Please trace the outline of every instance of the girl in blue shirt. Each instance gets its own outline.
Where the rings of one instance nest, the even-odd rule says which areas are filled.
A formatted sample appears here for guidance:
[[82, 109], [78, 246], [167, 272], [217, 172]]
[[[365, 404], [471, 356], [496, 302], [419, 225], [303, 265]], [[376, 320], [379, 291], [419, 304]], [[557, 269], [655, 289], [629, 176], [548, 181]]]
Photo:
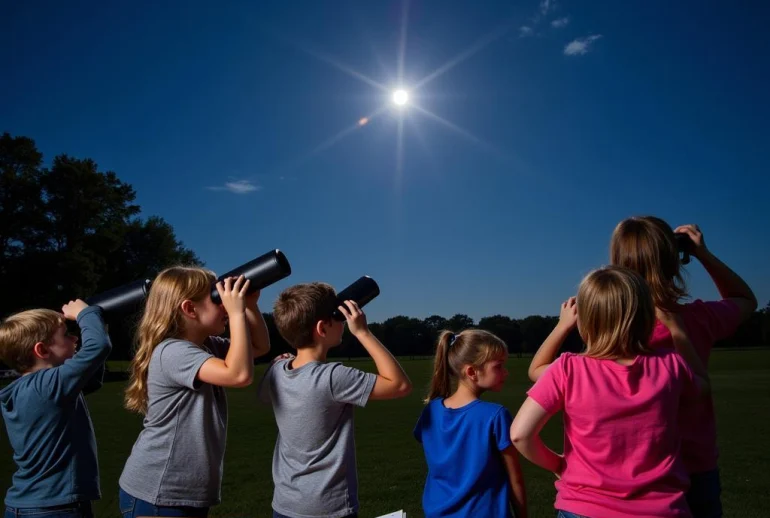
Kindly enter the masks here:
[[500, 392], [508, 374], [505, 364], [507, 357], [507, 346], [500, 338], [484, 330], [469, 329], [455, 335], [452, 331], [442, 331], [438, 342], [430, 390], [425, 407], [414, 430], [415, 438], [422, 443], [428, 467], [428, 473], [422, 501], [426, 518], [480, 516], [491, 518], [526, 518], [526, 494], [517, 452], [510, 439], [511, 415], [503, 406], [478, 399], [487, 390]]

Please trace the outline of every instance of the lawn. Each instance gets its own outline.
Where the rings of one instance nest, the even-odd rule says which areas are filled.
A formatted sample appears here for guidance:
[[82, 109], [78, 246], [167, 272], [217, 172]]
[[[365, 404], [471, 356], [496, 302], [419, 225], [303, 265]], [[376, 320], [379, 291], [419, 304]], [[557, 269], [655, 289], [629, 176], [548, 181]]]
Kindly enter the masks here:
[[[770, 448], [766, 441], [770, 434], [770, 350], [715, 351], [711, 368], [718, 418], [725, 517], [767, 517], [767, 496], [770, 489], [766, 471], [770, 463]], [[398, 401], [374, 402], [356, 412], [356, 436], [362, 517], [372, 517], [403, 508], [411, 518], [422, 516], [420, 502], [426, 469], [421, 449], [410, 433], [423, 405], [421, 401], [429, 381], [431, 362], [427, 360], [404, 360], [403, 364], [416, 387], [410, 397]], [[211, 517], [269, 517], [272, 491], [271, 462], [276, 431], [270, 409], [257, 403], [254, 384], [251, 388], [230, 390], [228, 394], [230, 413], [222, 504], [213, 509]], [[119, 517], [117, 498], [117, 481], [127, 457], [141, 427], [141, 418], [122, 409], [123, 382], [107, 383], [101, 390], [87, 398], [97, 436], [103, 497], [96, 505], [96, 516], [100, 518]], [[523, 461], [532, 517], [552, 517], [554, 493], [551, 475]], [[511, 375], [504, 391], [485, 398], [506, 405], [514, 415], [529, 385], [525, 374], [529, 359], [512, 358], [509, 362]], [[13, 470], [12, 455], [3, 427], [0, 434], [0, 486], [3, 492], [8, 487]], [[545, 430], [547, 443], [560, 450], [561, 423], [557, 417]], [[357, 361], [352, 364], [366, 370], [373, 370], [372, 362]], [[260, 376], [265, 366], [259, 366], [256, 374]], [[122, 366], [110, 365], [114, 371]]]

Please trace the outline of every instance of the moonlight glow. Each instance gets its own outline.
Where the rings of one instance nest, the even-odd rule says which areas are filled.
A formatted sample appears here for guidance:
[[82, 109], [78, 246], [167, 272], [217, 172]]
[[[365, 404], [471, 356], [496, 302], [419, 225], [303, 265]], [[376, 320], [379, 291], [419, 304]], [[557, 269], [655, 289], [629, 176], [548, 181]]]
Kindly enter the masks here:
[[405, 90], [399, 89], [394, 92], [392, 98], [393, 101], [396, 105], [401, 106], [405, 105], [409, 99], [409, 95]]

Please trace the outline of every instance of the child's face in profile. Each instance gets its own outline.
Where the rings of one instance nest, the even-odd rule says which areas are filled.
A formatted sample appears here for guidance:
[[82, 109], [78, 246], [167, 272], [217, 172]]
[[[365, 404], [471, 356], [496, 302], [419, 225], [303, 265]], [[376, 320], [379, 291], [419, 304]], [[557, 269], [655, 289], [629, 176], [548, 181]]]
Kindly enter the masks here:
[[69, 333], [65, 324], [61, 324], [49, 342], [46, 346], [48, 354], [47, 361], [56, 366], [63, 364], [68, 359], [72, 358], [75, 353], [78, 340], [77, 336]]
[[210, 335], [219, 335], [224, 333], [227, 321], [227, 314], [223, 305], [219, 305], [213, 302], [210, 297], [205, 297], [204, 299], [195, 303], [201, 326], [205, 328]]
[[332, 346], [339, 346], [342, 342], [342, 338], [344, 331], [346, 323], [345, 321], [339, 321], [333, 318], [329, 322], [327, 329], [327, 335], [329, 342]]
[[497, 392], [501, 390], [508, 375], [507, 369], [505, 365], [507, 359], [507, 355], [502, 357], [496, 358], [486, 362], [478, 372], [477, 384], [481, 389]]

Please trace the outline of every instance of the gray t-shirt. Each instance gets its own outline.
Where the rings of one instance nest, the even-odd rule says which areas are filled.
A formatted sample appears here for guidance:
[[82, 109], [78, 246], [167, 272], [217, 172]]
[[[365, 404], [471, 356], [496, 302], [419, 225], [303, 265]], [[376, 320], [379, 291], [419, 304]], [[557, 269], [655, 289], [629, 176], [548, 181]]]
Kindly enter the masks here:
[[279, 360], [267, 370], [259, 386], [259, 396], [262, 401], [272, 405], [278, 429], [278, 435], [274, 451], [272, 471], [275, 487], [272, 508], [279, 513], [294, 518], [331, 518], [342, 517], [358, 511], [358, 487], [355, 448], [353, 405], [365, 407], [376, 380], [376, 375], [335, 363], [312, 362], [295, 369], [290, 368], [291, 360]]
[[132, 496], [156, 505], [206, 507], [221, 503], [221, 486], [226, 439], [227, 417], [227, 404], [225, 390], [221, 387], [201, 382], [196, 376], [202, 364], [213, 356], [224, 358], [229, 347], [229, 340], [209, 336], [203, 348], [182, 339], [169, 339], [162, 342], [155, 348], [150, 361], [148, 373], [148, 410], [143, 422], [144, 427], [135, 443], [119, 480], [120, 487]]

